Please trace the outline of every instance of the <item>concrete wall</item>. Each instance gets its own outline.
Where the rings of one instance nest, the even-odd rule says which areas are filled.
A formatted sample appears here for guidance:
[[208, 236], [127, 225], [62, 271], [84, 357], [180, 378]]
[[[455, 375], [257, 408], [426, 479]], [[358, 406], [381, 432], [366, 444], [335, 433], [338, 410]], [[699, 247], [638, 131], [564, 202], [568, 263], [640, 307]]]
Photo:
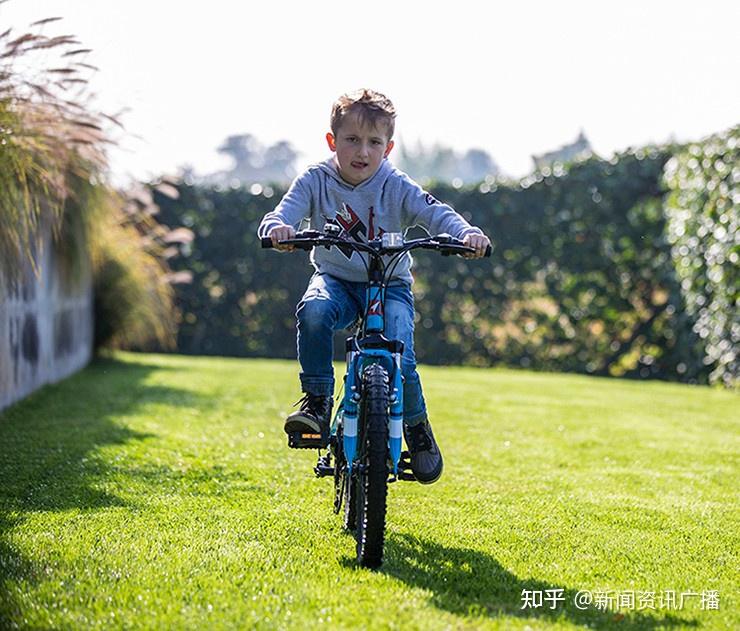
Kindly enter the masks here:
[[0, 270], [0, 410], [45, 384], [59, 381], [85, 366], [91, 358], [93, 342], [93, 301], [91, 269], [89, 263], [84, 264], [73, 282], [61, 270], [61, 265], [52, 246], [49, 230], [43, 232], [39, 271], [36, 275], [28, 264], [22, 272], [20, 280], [12, 280]]

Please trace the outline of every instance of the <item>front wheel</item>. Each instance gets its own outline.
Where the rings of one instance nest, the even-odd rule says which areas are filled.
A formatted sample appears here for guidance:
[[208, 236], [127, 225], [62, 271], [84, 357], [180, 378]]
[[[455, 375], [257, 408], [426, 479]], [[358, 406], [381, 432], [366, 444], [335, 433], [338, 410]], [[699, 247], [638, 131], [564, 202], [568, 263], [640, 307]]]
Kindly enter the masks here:
[[380, 364], [372, 364], [363, 373], [363, 400], [361, 404], [362, 422], [360, 461], [356, 475], [357, 485], [357, 560], [361, 566], [371, 568], [379, 567], [382, 562], [384, 542], [388, 475], [388, 433], [389, 379], [386, 371]]

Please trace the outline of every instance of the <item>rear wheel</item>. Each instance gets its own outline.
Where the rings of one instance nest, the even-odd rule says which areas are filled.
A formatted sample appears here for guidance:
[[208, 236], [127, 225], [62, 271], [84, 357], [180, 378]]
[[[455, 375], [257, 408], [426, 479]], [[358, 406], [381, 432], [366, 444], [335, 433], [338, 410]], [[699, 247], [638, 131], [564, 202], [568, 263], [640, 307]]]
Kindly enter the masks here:
[[344, 455], [343, 446], [343, 428], [339, 425], [336, 436], [336, 444], [334, 454], [335, 458], [334, 479], [334, 512], [339, 513], [343, 508], [343, 525], [346, 530], [353, 531], [356, 529], [356, 486], [354, 482], [354, 475], [351, 479], [347, 473], [347, 463]]
[[343, 525], [346, 530], [353, 531], [356, 529], [357, 521], [357, 500], [356, 485], [352, 479], [346, 473], [343, 477], [344, 481], [343, 494], [344, 492], [344, 506]]
[[366, 369], [363, 375], [363, 399], [361, 410], [363, 415], [360, 464], [356, 473], [357, 505], [357, 559], [361, 566], [375, 568], [381, 566], [383, 554], [387, 497], [388, 469], [388, 428], [389, 382], [387, 371], [380, 364], [373, 364]]

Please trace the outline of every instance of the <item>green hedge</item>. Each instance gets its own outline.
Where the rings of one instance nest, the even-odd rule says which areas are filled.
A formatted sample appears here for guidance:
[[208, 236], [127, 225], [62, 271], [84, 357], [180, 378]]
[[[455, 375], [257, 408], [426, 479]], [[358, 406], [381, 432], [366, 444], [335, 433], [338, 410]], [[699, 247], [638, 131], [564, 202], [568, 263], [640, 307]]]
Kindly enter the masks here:
[[665, 206], [668, 223], [668, 234], [675, 270], [679, 280], [686, 313], [693, 323], [693, 330], [702, 341], [701, 364], [696, 369], [710, 368], [709, 381], [731, 384], [738, 380], [737, 344], [740, 340], [740, 319], [738, 315], [740, 280], [739, 268], [740, 250], [740, 125], [725, 133], [714, 136], [701, 143], [692, 144], [671, 159], [666, 167], [665, 180], [670, 189]]
[[[433, 187], [433, 195], [448, 202], [491, 235], [496, 246], [491, 260], [469, 261], [423, 253], [416, 255], [417, 353], [420, 361], [431, 363], [505, 364], [532, 368], [631, 377], [653, 377], [705, 383], [718, 371], [686, 300], [685, 278], [674, 267], [676, 245], [671, 239], [663, 203], [670, 184], [663, 172], [674, 151], [670, 148], [648, 148], [624, 153], [609, 161], [594, 158], [569, 166], [542, 171], [516, 184], [483, 184], [474, 188]], [[181, 184], [179, 200], [157, 198], [164, 223], [191, 226], [197, 238], [175, 265], [192, 270], [195, 282], [178, 288], [178, 301], [183, 313], [177, 348], [185, 353], [295, 357], [295, 306], [312, 271], [305, 254], [282, 254], [261, 250], [254, 232], [262, 216], [274, 207], [283, 191], [266, 188], [255, 195], [244, 189], [219, 190]]]

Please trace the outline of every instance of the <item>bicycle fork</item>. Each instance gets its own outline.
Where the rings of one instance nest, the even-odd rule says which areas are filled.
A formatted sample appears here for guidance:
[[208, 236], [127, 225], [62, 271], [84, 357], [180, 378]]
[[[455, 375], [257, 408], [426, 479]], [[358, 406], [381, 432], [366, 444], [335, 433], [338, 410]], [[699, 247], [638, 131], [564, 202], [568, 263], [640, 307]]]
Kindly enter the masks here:
[[382, 350], [368, 349], [360, 351], [353, 349], [347, 349], [347, 366], [343, 412], [343, 448], [350, 476], [357, 448], [359, 407], [361, 384], [355, 383], [358, 375], [358, 364], [362, 364], [361, 359], [366, 358], [371, 360], [391, 357], [394, 368], [389, 386], [389, 452], [394, 476], [398, 476], [398, 465], [401, 457], [402, 441], [403, 407], [403, 381], [401, 371], [401, 353], [391, 353]]

